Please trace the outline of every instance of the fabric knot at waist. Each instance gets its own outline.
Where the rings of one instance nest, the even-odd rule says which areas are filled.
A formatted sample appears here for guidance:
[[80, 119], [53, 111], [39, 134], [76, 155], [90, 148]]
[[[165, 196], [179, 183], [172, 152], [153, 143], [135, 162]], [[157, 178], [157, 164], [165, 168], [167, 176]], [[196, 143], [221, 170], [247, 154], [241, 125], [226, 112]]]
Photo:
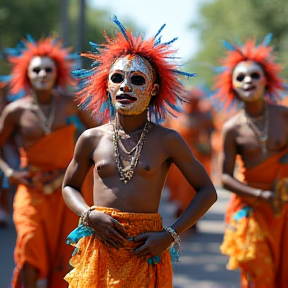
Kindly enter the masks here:
[[40, 190], [45, 194], [50, 194], [52, 193], [60, 187], [61, 187], [64, 177], [65, 169], [43, 169], [39, 167], [31, 165], [30, 164], [27, 168], [27, 169], [29, 173], [29, 181], [35, 188]]

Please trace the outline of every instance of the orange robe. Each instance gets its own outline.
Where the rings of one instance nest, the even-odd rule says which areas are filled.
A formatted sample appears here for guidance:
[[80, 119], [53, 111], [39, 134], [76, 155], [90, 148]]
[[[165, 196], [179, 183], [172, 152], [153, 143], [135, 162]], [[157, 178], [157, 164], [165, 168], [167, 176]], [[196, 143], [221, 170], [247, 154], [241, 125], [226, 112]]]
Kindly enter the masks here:
[[[47, 279], [49, 288], [63, 288], [68, 286], [63, 278], [70, 269], [69, 260], [73, 249], [66, 244], [66, 238], [69, 233], [78, 223], [78, 218], [65, 204], [62, 195], [61, 186], [51, 194], [44, 194], [41, 188], [32, 189], [24, 185], [19, 185], [14, 200], [14, 213], [13, 217], [17, 232], [17, 240], [14, 255], [16, 266], [13, 279], [13, 287], [20, 287], [20, 272], [25, 262], [29, 263], [39, 270], [38, 279]], [[47, 135], [22, 153], [22, 167], [28, 165], [28, 170], [31, 165], [37, 167], [42, 171], [51, 171], [59, 169], [66, 169], [72, 158], [75, 144], [75, 127], [70, 125]]]
[[[272, 209], [269, 204], [255, 201], [254, 205], [250, 206], [245, 202], [245, 198], [233, 194], [228, 207], [226, 217], [227, 228], [225, 232], [224, 240], [220, 248], [222, 253], [229, 256], [228, 269], [232, 270], [240, 268], [242, 273], [241, 280], [241, 288], [284, 288], [288, 286], [288, 204], [284, 204], [281, 214], [274, 215]], [[280, 158], [287, 153], [287, 149], [271, 157], [259, 165], [250, 169], [245, 169], [242, 165], [239, 172], [243, 182], [252, 187], [267, 190], [273, 190], [279, 181], [288, 177], [288, 164], [280, 163]]]
[[135, 246], [133, 242], [133, 238], [141, 233], [152, 231], [159, 231], [163, 230], [161, 215], [158, 213], [138, 213], [122, 212], [114, 209], [103, 207], [94, 207], [96, 210], [101, 211], [110, 215], [122, 224], [131, 239], [127, 241], [126, 247], [118, 249], [105, 245], [93, 235], [93, 230], [82, 225], [75, 229], [68, 237], [68, 242], [76, 247], [70, 262], [74, 269], [66, 275], [65, 279], [69, 282], [69, 288], [93, 288], [97, 287], [102, 288], [156, 288], [154, 287], [172, 288], [172, 267], [170, 254], [168, 250], [164, 251], [161, 255], [150, 258], [136, 256], [132, 251]]

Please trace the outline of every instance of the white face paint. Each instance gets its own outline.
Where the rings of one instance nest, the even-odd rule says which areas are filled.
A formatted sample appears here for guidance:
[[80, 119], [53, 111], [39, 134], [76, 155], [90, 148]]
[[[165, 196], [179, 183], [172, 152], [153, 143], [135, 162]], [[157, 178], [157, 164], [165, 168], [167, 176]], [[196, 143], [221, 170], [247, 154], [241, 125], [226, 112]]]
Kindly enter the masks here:
[[154, 71], [148, 61], [137, 55], [132, 56], [128, 55], [117, 60], [111, 68], [109, 73], [108, 90], [112, 98], [112, 102], [118, 113], [125, 115], [139, 115], [148, 107], [151, 99], [156, 93], [158, 88], [158, 84], [153, 84], [155, 80]]
[[235, 91], [241, 100], [246, 101], [253, 101], [263, 99], [265, 95], [265, 89], [267, 82], [264, 72], [261, 66], [257, 63], [253, 61], [244, 61], [237, 64], [234, 69], [232, 75], [233, 87]]
[[49, 57], [44, 57], [36, 56], [31, 59], [29, 66], [28, 65], [27, 75], [30, 81], [32, 87], [36, 90], [49, 90], [53, 88], [55, 86], [56, 80], [57, 75], [56, 66], [53, 60]]

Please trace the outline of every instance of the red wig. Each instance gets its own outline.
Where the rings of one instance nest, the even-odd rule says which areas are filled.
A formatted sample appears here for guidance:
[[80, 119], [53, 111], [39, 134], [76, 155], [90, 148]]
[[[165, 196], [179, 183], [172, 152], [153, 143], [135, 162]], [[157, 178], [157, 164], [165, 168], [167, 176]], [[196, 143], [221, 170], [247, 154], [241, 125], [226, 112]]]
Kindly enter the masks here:
[[217, 96], [221, 102], [224, 102], [224, 108], [227, 108], [233, 101], [236, 97], [235, 93], [233, 89], [232, 78], [233, 70], [237, 64], [243, 61], [253, 61], [259, 64], [262, 68], [266, 76], [267, 81], [267, 85], [266, 89], [269, 97], [279, 97], [278, 90], [283, 89], [283, 80], [278, 77], [278, 73], [282, 71], [282, 66], [274, 62], [274, 58], [271, 54], [272, 49], [271, 45], [270, 48], [265, 41], [261, 45], [256, 46], [254, 39], [246, 42], [243, 47], [239, 47], [233, 46], [226, 42], [226, 45], [229, 45], [227, 53], [227, 57], [221, 61], [224, 67], [224, 71], [220, 74], [216, 76], [214, 88], [218, 89]]
[[24, 48], [19, 51], [21, 51], [20, 55], [14, 56], [9, 56], [8, 59], [13, 65], [12, 71], [11, 86], [11, 94], [17, 94], [24, 88], [27, 92], [31, 86], [29, 80], [27, 76], [27, 70], [29, 65], [32, 58], [36, 56], [45, 57], [50, 57], [54, 61], [56, 65], [57, 75], [56, 85], [64, 89], [68, 85], [73, 83], [72, 79], [72, 75], [70, 74], [72, 62], [68, 61], [66, 58], [68, 54], [68, 49], [62, 48], [60, 41], [51, 37], [47, 37], [36, 42], [28, 40], [24, 40], [22, 44], [24, 44]]
[[90, 43], [94, 50], [94, 52], [81, 53], [80, 55], [94, 60], [91, 70], [82, 70], [74, 71], [74, 75], [82, 80], [82, 89], [77, 94], [84, 107], [92, 110], [93, 114], [99, 113], [102, 118], [112, 117], [114, 112], [112, 110], [114, 109], [107, 93], [109, 71], [115, 61], [120, 58], [127, 55], [138, 55], [147, 60], [155, 70], [156, 74], [156, 82], [160, 85], [160, 90], [155, 100], [152, 105], [157, 119], [163, 119], [166, 113], [173, 109], [177, 110], [177, 99], [180, 99], [186, 93], [184, 87], [177, 76], [195, 76], [195, 74], [188, 73], [177, 70], [178, 66], [175, 61], [171, 61], [176, 50], [171, 49], [170, 45], [175, 39], [167, 43], [160, 43], [160, 37], [156, 38], [164, 27], [164, 24], [155, 37], [145, 40], [141, 35], [134, 37], [131, 31], [126, 30], [115, 16], [112, 20], [117, 24], [120, 29], [116, 34], [114, 38], [110, 37], [104, 32], [107, 43], [99, 45], [94, 43]]

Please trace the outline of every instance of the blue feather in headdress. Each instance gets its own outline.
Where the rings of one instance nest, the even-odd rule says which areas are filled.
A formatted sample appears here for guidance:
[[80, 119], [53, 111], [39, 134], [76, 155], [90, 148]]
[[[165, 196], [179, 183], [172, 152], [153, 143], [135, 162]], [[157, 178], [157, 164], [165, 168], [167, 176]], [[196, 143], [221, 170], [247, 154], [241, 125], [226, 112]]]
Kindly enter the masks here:
[[237, 48], [227, 41], [225, 40], [222, 41], [224, 47], [228, 50], [233, 51], [237, 50]]
[[169, 45], [175, 42], [178, 38], [179, 37], [176, 37], [174, 38], [168, 42], [162, 43], [164, 45]]
[[264, 39], [262, 43], [266, 48], [270, 43], [273, 37], [273, 33], [269, 33]]
[[[157, 38], [160, 34], [166, 25], [167, 24], [163, 24], [154, 37], [156, 40]], [[160, 37], [161, 39], [161, 36]]]
[[127, 41], [129, 41], [129, 39], [127, 35], [126, 30], [125, 28], [115, 15], [112, 15], [110, 18], [110, 20], [114, 22], [117, 25], [121, 32], [124, 36]]

